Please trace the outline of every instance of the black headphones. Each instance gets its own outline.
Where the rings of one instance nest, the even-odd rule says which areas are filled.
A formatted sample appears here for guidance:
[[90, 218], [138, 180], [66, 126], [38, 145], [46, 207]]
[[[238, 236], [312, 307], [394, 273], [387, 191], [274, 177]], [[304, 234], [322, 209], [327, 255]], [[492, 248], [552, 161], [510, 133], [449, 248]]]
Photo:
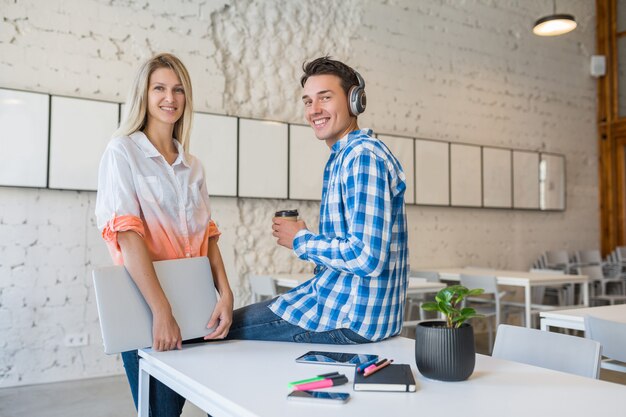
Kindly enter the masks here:
[[359, 83], [360, 84], [351, 87], [348, 93], [349, 108], [351, 115], [356, 116], [364, 112], [367, 104], [366, 95], [364, 90], [365, 86], [365, 83], [363, 79], [357, 71], [353, 71]]

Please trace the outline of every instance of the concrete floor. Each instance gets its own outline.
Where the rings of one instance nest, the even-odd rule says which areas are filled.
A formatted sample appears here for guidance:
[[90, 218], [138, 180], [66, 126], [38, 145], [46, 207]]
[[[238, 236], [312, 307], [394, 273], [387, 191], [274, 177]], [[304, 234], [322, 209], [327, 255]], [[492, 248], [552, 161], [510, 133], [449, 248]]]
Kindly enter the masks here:
[[[115, 377], [99, 378], [75, 381], [0, 389], [0, 417], [44, 416], [49, 417], [112, 417], [137, 416], [125, 376], [113, 376]], [[626, 374], [618, 372], [602, 370], [600, 379], [626, 385]], [[183, 411], [183, 417], [203, 417], [207, 415], [188, 401]], [[487, 334], [476, 334], [476, 348], [479, 353], [487, 354]]]

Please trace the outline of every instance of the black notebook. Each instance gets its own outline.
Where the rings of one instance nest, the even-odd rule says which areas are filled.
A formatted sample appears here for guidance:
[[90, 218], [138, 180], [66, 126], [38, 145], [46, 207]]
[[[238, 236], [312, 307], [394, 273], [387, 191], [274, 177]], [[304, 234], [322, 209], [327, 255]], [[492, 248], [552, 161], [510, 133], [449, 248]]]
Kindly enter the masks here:
[[409, 364], [392, 364], [366, 377], [361, 373], [355, 371], [354, 386], [354, 391], [387, 391], [410, 392], [415, 392], [416, 388], [415, 381]]

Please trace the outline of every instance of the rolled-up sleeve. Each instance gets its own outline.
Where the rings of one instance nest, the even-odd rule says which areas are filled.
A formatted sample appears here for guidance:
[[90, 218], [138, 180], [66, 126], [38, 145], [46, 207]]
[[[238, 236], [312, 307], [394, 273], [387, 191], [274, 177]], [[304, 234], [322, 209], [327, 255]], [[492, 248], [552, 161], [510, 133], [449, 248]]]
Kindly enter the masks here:
[[118, 232], [133, 231], [144, 237], [145, 233], [131, 169], [120, 141], [124, 139], [117, 138], [110, 142], [102, 157], [99, 169], [97, 197], [95, 210], [97, 225], [108, 247], [115, 264], [122, 264], [121, 252], [117, 239]]

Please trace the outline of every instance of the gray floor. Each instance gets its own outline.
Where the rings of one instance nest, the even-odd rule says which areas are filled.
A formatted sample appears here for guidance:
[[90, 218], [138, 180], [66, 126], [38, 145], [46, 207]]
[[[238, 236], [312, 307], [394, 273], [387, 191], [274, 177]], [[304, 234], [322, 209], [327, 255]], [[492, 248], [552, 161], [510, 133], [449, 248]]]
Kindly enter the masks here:
[[[0, 389], [0, 417], [9, 417], [42, 416], [51, 417], [117, 417], [132, 416], [136, 414], [125, 376], [112, 377], [11, 388]], [[600, 379], [626, 385], [626, 374], [610, 371], [602, 370]], [[183, 412], [183, 417], [200, 417], [206, 415], [188, 401]], [[476, 345], [478, 353], [487, 353], [487, 334], [476, 334]]]
[[[57, 417], [127, 417], [137, 416], [125, 376], [116, 376], [114, 377], [99, 378], [76, 381], [9, 388], [0, 389], [0, 417], [23, 417], [34, 416]], [[183, 417], [207, 417], [204, 413], [188, 401], [183, 411]]]

